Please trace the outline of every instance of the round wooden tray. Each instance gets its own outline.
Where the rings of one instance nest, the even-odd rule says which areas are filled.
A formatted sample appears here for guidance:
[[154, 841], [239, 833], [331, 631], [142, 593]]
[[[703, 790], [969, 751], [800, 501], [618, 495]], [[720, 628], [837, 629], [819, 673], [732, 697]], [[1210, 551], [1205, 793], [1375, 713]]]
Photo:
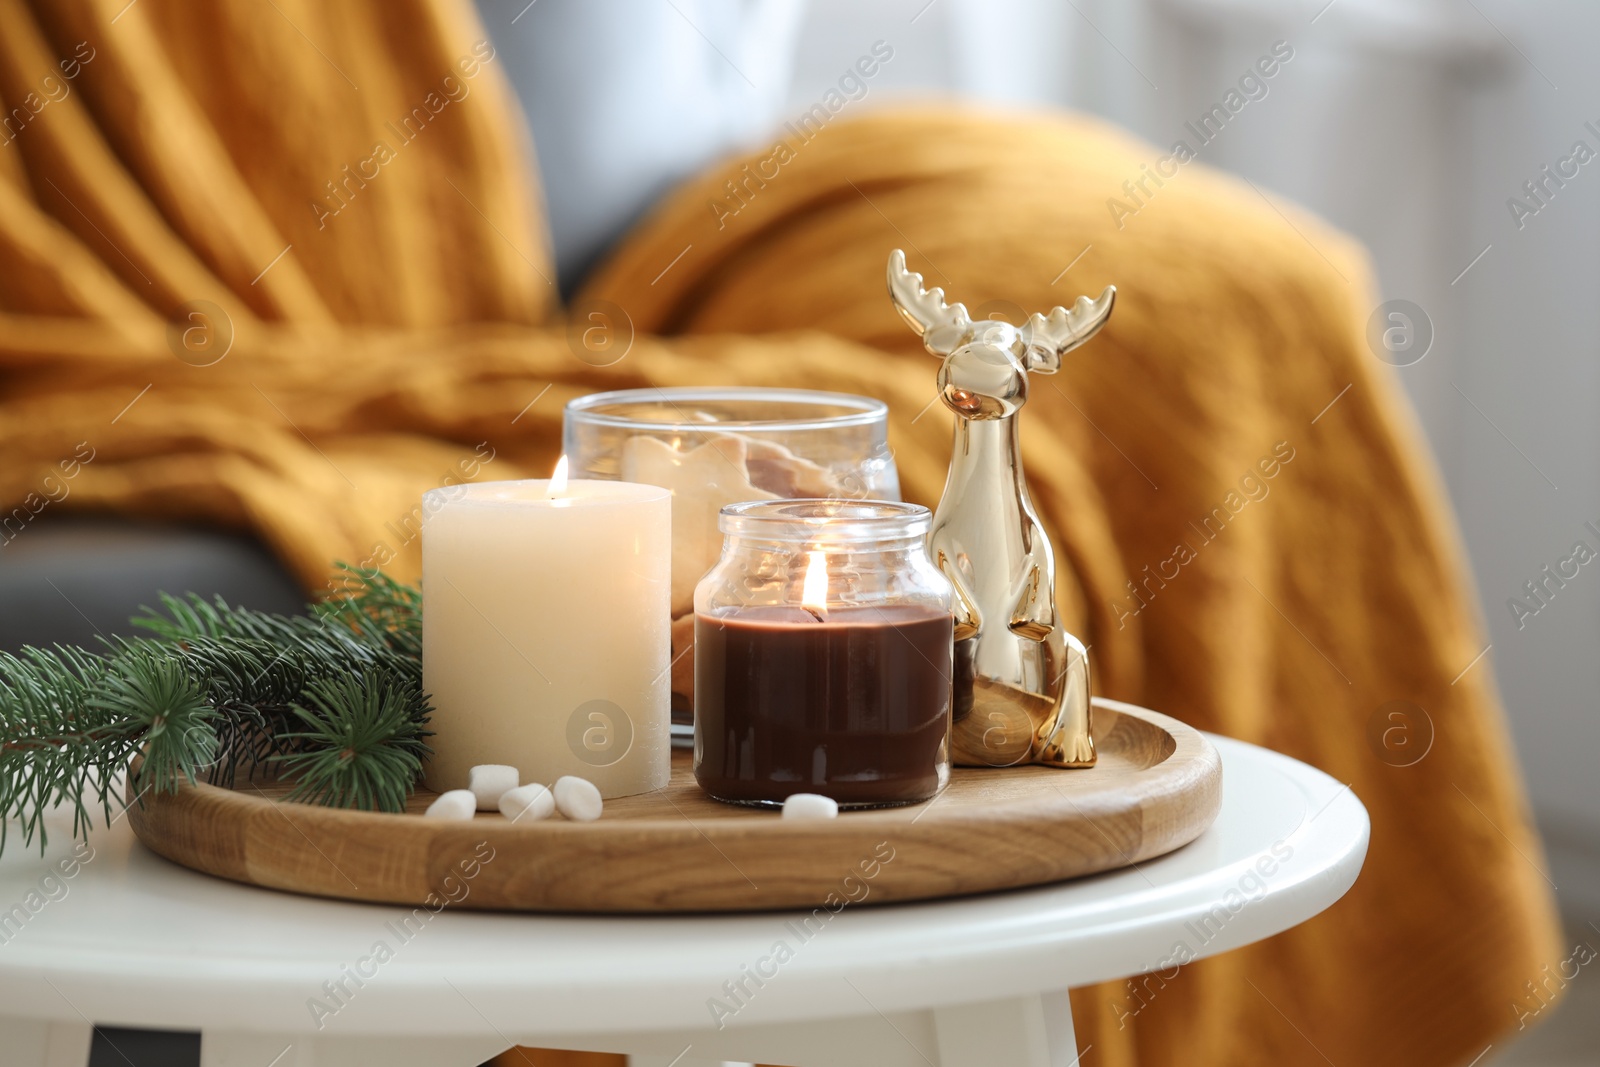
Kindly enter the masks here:
[[[227, 789], [202, 784], [144, 798], [130, 808], [130, 823], [146, 847], [183, 866], [240, 882], [319, 896], [424, 906], [536, 911], [657, 913], [837, 907], [947, 897], [1048, 883], [1137, 863], [1189, 843], [1213, 822], [1221, 801], [1221, 759], [1202, 734], [1169, 717], [1130, 705], [1096, 700], [1093, 721], [1100, 762], [1092, 769], [954, 769], [949, 787], [932, 801], [909, 807], [849, 812], [825, 822], [783, 821], [776, 813], [717, 803], [697, 789], [686, 753], [674, 752], [672, 783], [664, 791], [608, 801], [601, 820], [583, 825], [559, 819], [513, 825], [495, 812], [458, 823], [278, 802], [275, 787]], [[434, 795], [421, 791], [411, 800], [411, 813], [422, 812]]]

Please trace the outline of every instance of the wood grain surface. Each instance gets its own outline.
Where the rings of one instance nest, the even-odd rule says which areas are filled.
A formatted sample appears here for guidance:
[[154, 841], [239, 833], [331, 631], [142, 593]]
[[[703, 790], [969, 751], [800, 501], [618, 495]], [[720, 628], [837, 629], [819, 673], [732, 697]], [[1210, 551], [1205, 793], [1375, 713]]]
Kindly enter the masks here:
[[1093, 769], [954, 769], [949, 787], [932, 801], [908, 807], [842, 813], [836, 820], [804, 822], [710, 800], [695, 785], [687, 752], [675, 752], [671, 784], [663, 791], [608, 801], [600, 821], [580, 825], [559, 818], [513, 825], [496, 812], [457, 822], [416, 818], [433, 797], [424, 791], [413, 797], [409, 814], [379, 814], [280, 802], [275, 786], [229, 789], [199, 784], [134, 802], [128, 817], [139, 839], [154, 852], [192, 869], [244, 883], [318, 896], [441, 908], [620, 913], [703, 912], [832, 907], [940, 898], [1048, 883], [1137, 863], [1188, 843], [1212, 823], [1221, 801], [1221, 765], [1216, 751], [1200, 733], [1166, 716], [1126, 704], [1095, 701], [1094, 732], [1101, 757]]

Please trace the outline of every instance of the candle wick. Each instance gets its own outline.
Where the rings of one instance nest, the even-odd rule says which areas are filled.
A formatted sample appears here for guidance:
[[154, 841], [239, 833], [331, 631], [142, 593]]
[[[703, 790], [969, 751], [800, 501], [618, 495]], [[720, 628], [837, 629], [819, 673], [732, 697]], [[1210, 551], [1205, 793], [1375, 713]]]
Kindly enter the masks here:
[[823, 623], [826, 621], [823, 615], [820, 611], [809, 606], [802, 605], [803, 609], [814, 617], [819, 623]]

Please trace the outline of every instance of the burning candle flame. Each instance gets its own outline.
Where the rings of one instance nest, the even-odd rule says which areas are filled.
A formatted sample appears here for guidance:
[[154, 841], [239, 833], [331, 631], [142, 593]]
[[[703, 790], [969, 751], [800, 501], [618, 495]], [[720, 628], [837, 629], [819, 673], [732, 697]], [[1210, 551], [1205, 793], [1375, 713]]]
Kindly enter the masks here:
[[568, 458], [564, 453], [559, 459], [547, 486], [547, 499], [555, 499], [566, 492], [568, 481]]
[[803, 584], [802, 597], [802, 606], [822, 620], [826, 614], [828, 594], [828, 580], [826, 554], [821, 551], [810, 551]]

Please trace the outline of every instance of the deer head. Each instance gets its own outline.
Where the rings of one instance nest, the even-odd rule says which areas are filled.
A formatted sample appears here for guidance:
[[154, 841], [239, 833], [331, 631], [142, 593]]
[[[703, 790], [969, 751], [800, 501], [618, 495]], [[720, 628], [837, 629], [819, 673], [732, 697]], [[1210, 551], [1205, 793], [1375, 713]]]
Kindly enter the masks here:
[[1080, 295], [1070, 312], [1058, 305], [1047, 316], [1036, 313], [1020, 328], [999, 320], [972, 320], [963, 304], [946, 305], [942, 288], [924, 290], [922, 275], [908, 270], [902, 249], [891, 252], [887, 270], [888, 289], [898, 312], [922, 338], [926, 349], [943, 360], [938, 379], [941, 399], [955, 414], [968, 419], [997, 419], [1012, 416], [1027, 402], [1028, 372], [1056, 373], [1064, 354], [1088, 341], [1107, 321], [1114, 305], [1115, 287], [1108, 286], [1095, 301]]

